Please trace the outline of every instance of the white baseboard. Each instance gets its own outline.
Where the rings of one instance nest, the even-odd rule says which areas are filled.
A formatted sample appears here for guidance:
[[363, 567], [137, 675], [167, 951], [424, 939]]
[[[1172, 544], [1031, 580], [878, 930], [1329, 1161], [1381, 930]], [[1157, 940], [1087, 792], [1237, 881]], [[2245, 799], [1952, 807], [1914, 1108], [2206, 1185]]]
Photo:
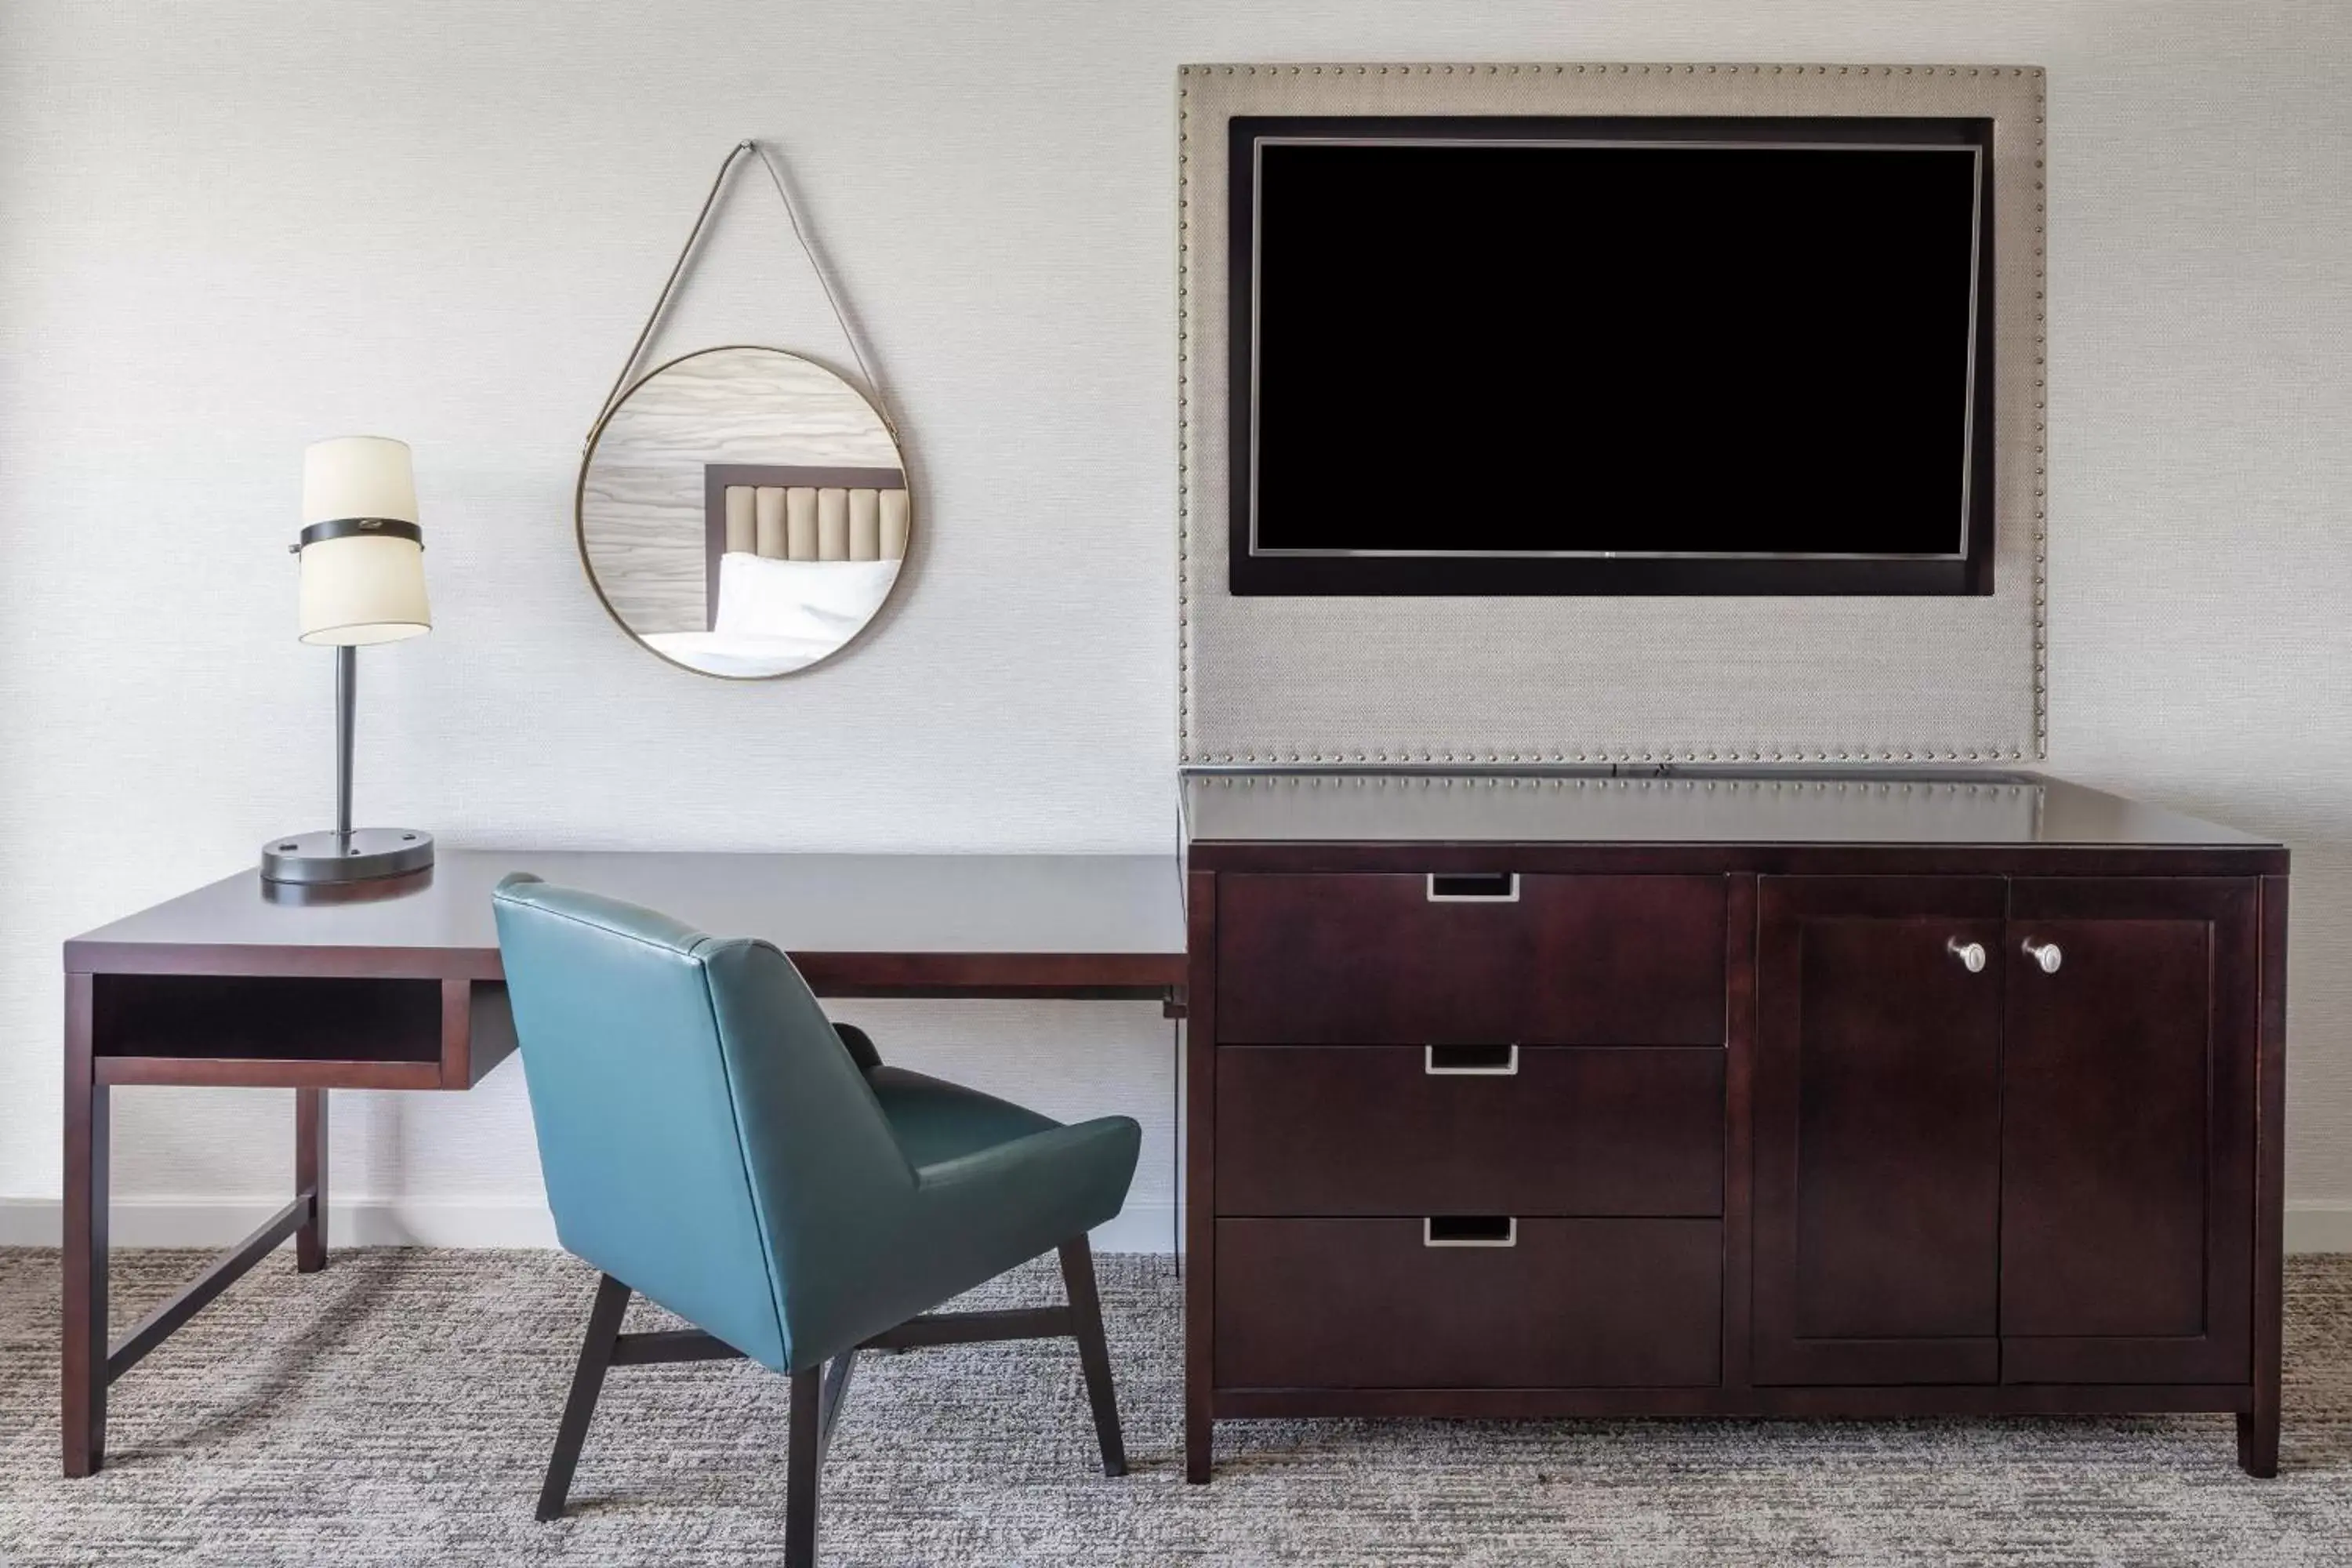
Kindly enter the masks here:
[[2284, 1216], [2284, 1237], [2285, 1250], [2290, 1253], [2352, 1253], [2352, 1203], [2335, 1201], [2289, 1200]]
[[[543, 1203], [536, 1200], [331, 1200], [329, 1204], [330, 1246], [555, 1247], [553, 1223]], [[284, 1198], [215, 1199], [119, 1198], [109, 1209], [109, 1240], [115, 1248], [228, 1247], [264, 1223], [285, 1202]], [[0, 1200], [0, 1246], [56, 1247], [61, 1239], [61, 1204], [56, 1200]]]
[[[551, 1215], [537, 1200], [460, 1199], [407, 1200], [356, 1199], [330, 1201], [330, 1245], [513, 1247], [551, 1247], [557, 1244]], [[110, 1241], [118, 1247], [228, 1246], [249, 1233], [275, 1212], [280, 1199], [224, 1200], [126, 1199], [115, 1202], [110, 1214]], [[2300, 1200], [2286, 1205], [2284, 1242], [2289, 1253], [2352, 1253], [2352, 1202]], [[1171, 1204], [1139, 1201], [1092, 1234], [1096, 1247], [1106, 1252], [1167, 1253], [1172, 1249]], [[61, 1205], [52, 1199], [0, 1199], [0, 1247], [57, 1247], [61, 1236]]]
[[[331, 1199], [329, 1205], [329, 1239], [331, 1246], [418, 1246], [460, 1247], [554, 1247], [557, 1241], [551, 1216], [540, 1200], [470, 1199]], [[225, 1247], [255, 1230], [282, 1205], [284, 1199], [209, 1200], [130, 1198], [114, 1202], [109, 1218], [110, 1243], [116, 1247]], [[1117, 1218], [1091, 1233], [1096, 1248], [1105, 1252], [1165, 1253], [1171, 1249], [1171, 1205], [1131, 1202]], [[62, 1235], [61, 1203], [53, 1199], [0, 1199], [0, 1247], [57, 1247]]]

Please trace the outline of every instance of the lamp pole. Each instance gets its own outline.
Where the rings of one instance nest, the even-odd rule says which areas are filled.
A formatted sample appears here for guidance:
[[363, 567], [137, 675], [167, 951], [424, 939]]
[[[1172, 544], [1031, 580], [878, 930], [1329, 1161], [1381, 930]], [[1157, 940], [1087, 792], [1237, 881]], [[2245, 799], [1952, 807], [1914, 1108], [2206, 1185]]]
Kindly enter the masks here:
[[336, 830], [339, 851], [348, 853], [352, 828], [352, 777], [353, 772], [356, 689], [356, 647], [347, 644], [336, 647], [336, 721], [337, 725]]

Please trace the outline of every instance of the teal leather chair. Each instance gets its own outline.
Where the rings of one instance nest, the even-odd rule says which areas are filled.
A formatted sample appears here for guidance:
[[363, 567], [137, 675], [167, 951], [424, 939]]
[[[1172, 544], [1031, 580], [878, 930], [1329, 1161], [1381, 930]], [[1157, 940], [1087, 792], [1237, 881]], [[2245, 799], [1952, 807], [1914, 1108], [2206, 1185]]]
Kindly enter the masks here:
[[[863, 1032], [832, 1024], [786, 955], [757, 939], [714, 938], [651, 910], [517, 874], [493, 894], [499, 937], [549, 1198], [562, 1245], [603, 1273], [537, 1512], [542, 1521], [559, 1516], [608, 1366], [744, 1356], [792, 1379], [785, 1558], [795, 1566], [814, 1563], [817, 1474], [858, 1351], [1065, 1335], [1076, 1338], [1106, 1474], [1126, 1468], [1087, 1233], [1121, 1209], [1136, 1165], [1140, 1129], [1124, 1116], [1066, 1126], [1003, 1100], [884, 1064]], [[1058, 1247], [1067, 1306], [943, 1315], [929, 1310], [1027, 1259]], [[623, 1334], [619, 1325], [633, 1290], [684, 1318], [695, 1330]]]

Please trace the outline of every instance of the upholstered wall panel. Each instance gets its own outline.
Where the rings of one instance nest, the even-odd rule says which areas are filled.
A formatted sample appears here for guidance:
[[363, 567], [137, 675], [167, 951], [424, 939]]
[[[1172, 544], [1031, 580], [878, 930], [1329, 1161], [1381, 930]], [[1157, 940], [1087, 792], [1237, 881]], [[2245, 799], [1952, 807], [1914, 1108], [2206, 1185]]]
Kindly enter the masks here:
[[[2043, 296], [2043, 77], [2039, 68], [1830, 65], [1190, 65], [1179, 72], [1181, 396], [1180, 616], [1181, 748], [1186, 763], [2029, 759], [2046, 753]], [[1993, 121], [1996, 593], [1960, 598], [1805, 597], [1236, 598], [1228, 593], [1226, 127], [1234, 114], [1885, 115], [1988, 118]], [[1395, 375], [1442, 395], [1478, 396], [1481, 389], [1449, 386], [1443, 343], [1399, 342]], [[1574, 485], [1574, 476], [1529, 471], [1520, 482]], [[1607, 376], [1597, 364], [1564, 367], [1567, 373]], [[1835, 342], [1795, 349], [1834, 355]]]

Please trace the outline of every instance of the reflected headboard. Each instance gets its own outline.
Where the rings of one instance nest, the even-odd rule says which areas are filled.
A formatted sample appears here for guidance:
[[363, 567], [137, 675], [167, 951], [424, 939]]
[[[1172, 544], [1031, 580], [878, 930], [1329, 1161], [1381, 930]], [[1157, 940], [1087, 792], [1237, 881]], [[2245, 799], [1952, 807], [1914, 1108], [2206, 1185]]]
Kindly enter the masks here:
[[879, 467], [710, 464], [705, 466], [706, 628], [715, 627], [719, 605], [721, 556], [730, 551], [793, 561], [854, 561], [904, 560], [908, 538], [909, 500], [903, 469]]

